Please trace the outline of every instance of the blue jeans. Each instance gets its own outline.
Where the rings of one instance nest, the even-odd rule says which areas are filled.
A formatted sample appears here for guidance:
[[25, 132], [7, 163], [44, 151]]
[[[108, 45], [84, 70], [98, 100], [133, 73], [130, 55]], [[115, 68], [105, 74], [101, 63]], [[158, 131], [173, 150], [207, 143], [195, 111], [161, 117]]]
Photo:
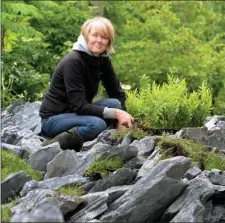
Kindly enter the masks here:
[[[42, 133], [44, 136], [52, 138], [66, 130], [68, 130], [74, 127], [78, 127], [77, 128], [78, 133], [83, 140], [83, 141], [87, 141], [92, 140], [100, 133], [107, 128], [107, 120], [94, 116], [78, 115], [74, 113], [66, 113], [62, 114], [56, 115], [50, 117], [46, 119], [42, 119], [41, 123], [42, 125]], [[101, 106], [111, 108], [116, 108], [121, 109], [121, 104], [119, 100], [115, 99], [105, 99], [92, 103], [99, 106]]]

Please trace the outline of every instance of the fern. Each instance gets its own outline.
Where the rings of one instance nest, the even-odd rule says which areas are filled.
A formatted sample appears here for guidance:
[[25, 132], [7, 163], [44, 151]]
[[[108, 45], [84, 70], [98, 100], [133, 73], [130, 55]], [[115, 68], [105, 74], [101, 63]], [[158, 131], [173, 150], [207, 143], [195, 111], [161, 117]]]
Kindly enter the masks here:
[[180, 80], [168, 74], [168, 83], [164, 83], [162, 86], [158, 85], [154, 82], [149, 86], [144, 76], [145, 81], [142, 82], [142, 87], [137, 94], [137, 90], [127, 92], [128, 98], [126, 104], [129, 113], [130, 113], [136, 118], [141, 119], [141, 122], [145, 123], [146, 120], [149, 125], [149, 127], [157, 129], [172, 129], [177, 130], [183, 127], [192, 126], [197, 126], [201, 125], [203, 121], [211, 111], [212, 99], [211, 91], [207, 88], [206, 83], [202, 84], [197, 92], [188, 93], [185, 79]]

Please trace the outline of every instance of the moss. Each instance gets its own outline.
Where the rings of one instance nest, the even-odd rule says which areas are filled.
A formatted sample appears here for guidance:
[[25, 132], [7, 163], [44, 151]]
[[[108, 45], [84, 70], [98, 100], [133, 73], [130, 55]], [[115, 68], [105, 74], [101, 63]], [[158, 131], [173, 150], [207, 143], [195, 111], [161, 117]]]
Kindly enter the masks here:
[[119, 139], [123, 137], [130, 132], [131, 132], [133, 140], [139, 140], [145, 137], [146, 136], [152, 135], [148, 132], [144, 131], [140, 129], [125, 129], [127, 130], [123, 130], [117, 131], [117, 133], [111, 137], [113, 138], [111, 139]]
[[1, 222], [9, 222], [9, 221], [12, 216], [11, 208], [15, 206], [16, 205], [16, 201], [20, 198], [19, 197], [15, 197], [13, 200], [11, 199], [8, 201], [11, 202], [3, 205], [1, 205]]
[[32, 169], [28, 166], [28, 163], [24, 160], [23, 160], [14, 154], [8, 151], [2, 150], [1, 155], [2, 158], [1, 163], [1, 177], [2, 181], [4, 179], [10, 174], [20, 171], [22, 171], [29, 175], [34, 179], [39, 181], [43, 179], [44, 175], [40, 172]]
[[159, 139], [160, 140], [156, 143], [159, 148], [162, 154], [162, 159], [170, 158], [176, 156], [180, 156], [178, 155], [189, 157], [191, 158], [192, 162], [197, 162], [200, 164], [200, 168], [203, 170], [210, 170], [214, 168], [222, 170], [225, 170], [225, 157], [221, 155], [212, 152], [208, 152], [206, 147], [207, 146], [196, 142], [192, 140], [180, 138], [173, 138], [165, 136], [164, 136]]
[[122, 160], [118, 157], [110, 157], [112, 158], [102, 159], [96, 160], [90, 167], [85, 170], [85, 176], [87, 177], [91, 177], [97, 179], [102, 178], [108, 175], [112, 172], [122, 167], [123, 165], [123, 164]]
[[85, 194], [85, 192], [82, 185], [76, 184], [78, 185], [72, 185], [64, 186], [56, 190], [59, 194], [71, 196], [81, 196]]

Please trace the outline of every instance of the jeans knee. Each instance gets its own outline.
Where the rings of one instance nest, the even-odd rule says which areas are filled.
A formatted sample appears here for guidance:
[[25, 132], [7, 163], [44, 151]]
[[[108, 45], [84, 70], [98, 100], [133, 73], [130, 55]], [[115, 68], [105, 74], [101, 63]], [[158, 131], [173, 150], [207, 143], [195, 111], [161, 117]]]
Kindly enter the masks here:
[[110, 106], [110, 108], [114, 108], [121, 109], [121, 102], [117, 99], [109, 99], [110, 101], [109, 100]]
[[78, 127], [78, 131], [81, 136], [85, 141], [94, 139], [95, 137], [107, 128], [107, 124], [106, 123], [103, 119], [96, 117], [92, 117], [91, 120], [88, 121], [85, 126], [81, 127]]

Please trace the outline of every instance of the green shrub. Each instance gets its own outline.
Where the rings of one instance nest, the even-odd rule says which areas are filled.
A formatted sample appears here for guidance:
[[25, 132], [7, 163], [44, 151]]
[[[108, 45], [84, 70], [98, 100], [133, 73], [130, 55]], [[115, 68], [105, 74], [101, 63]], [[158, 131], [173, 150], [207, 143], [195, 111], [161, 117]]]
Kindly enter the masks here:
[[165, 136], [162, 136], [158, 141], [157, 143], [156, 143], [160, 150], [162, 154], [162, 159], [164, 159], [172, 157], [181, 155], [182, 156], [190, 157], [192, 161], [192, 166], [194, 162], [198, 162], [199, 163], [202, 170], [210, 170], [215, 168], [216, 169], [225, 170], [225, 157], [219, 154], [207, 151], [206, 145], [201, 144], [196, 142], [192, 140], [180, 138], [173, 138]]
[[17, 156], [8, 151], [2, 150], [1, 155], [2, 155], [1, 169], [1, 178], [2, 180], [6, 178], [9, 174], [14, 173], [19, 171], [23, 171], [34, 179], [38, 180], [38, 181], [43, 179], [43, 175], [41, 172], [31, 169], [25, 161], [21, 159]]
[[158, 85], [154, 82], [149, 86], [149, 79], [143, 75], [142, 79], [141, 90], [127, 91], [128, 98], [126, 102], [127, 109], [130, 114], [134, 117], [142, 120], [149, 125], [148, 128], [159, 129], [172, 129], [177, 130], [186, 127], [196, 126], [200, 126], [208, 115], [209, 115], [212, 108], [212, 98], [210, 90], [206, 86], [204, 81], [197, 92], [188, 93], [186, 85], [185, 79], [180, 80], [169, 75], [168, 76], [168, 83], [164, 83], [162, 86]]
[[122, 167], [123, 165], [123, 164], [122, 160], [118, 157], [110, 157], [112, 158], [100, 159], [96, 160], [92, 165], [85, 170], [85, 176], [87, 177], [98, 178], [102, 178], [108, 175], [112, 172]]

